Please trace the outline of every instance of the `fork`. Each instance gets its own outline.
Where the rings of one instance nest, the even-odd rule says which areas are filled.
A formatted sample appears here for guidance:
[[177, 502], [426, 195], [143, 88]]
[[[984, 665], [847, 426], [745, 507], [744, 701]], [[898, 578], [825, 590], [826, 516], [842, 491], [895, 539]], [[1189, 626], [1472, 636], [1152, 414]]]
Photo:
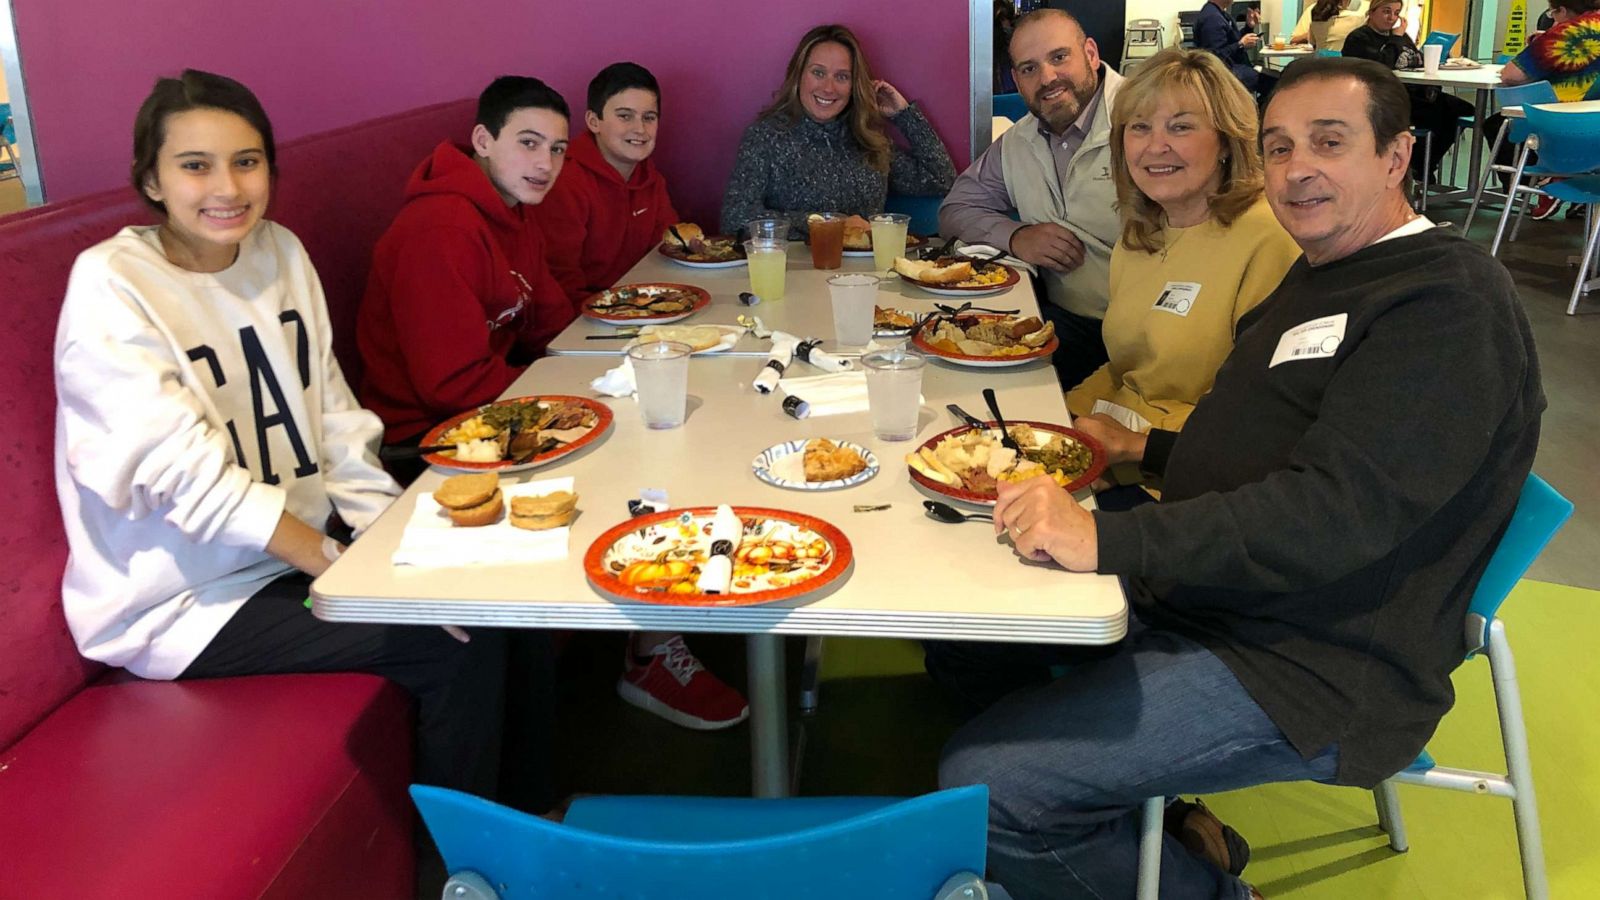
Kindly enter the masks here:
[[999, 409], [995, 392], [993, 388], [984, 388], [982, 394], [1001, 431], [1001, 439], [1002, 445], [1021, 454], [1021, 447], [1009, 433], [1009, 429]]

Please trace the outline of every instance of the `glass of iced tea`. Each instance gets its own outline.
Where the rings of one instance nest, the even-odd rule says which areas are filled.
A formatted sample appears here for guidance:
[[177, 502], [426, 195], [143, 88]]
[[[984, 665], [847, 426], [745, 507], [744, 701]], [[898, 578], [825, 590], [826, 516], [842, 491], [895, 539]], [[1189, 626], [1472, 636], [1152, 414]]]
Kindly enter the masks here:
[[844, 235], [844, 223], [846, 218], [842, 213], [812, 213], [808, 218], [809, 240], [814, 268], [820, 270], [833, 270], [841, 267]]

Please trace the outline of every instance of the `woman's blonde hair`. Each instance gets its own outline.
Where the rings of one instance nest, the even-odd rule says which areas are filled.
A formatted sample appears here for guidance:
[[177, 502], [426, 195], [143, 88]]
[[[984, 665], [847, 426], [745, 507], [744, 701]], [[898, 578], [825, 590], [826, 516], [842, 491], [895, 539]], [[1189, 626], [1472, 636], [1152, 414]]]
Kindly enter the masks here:
[[809, 55], [818, 44], [833, 42], [844, 46], [851, 58], [851, 95], [849, 103], [839, 116], [845, 117], [856, 141], [863, 149], [868, 165], [877, 172], [888, 173], [892, 155], [892, 144], [885, 132], [885, 118], [878, 109], [873, 81], [858, 40], [847, 27], [836, 23], [814, 27], [802, 37], [788, 64], [783, 84], [775, 95], [773, 102], [761, 112], [761, 116], [782, 115], [793, 124], [807, 115], [800, 101], [800, 84]]
[[1153, 254], [1161, 249], [1164, 212], [1158, 204], [1142, 192], [1132, 180], [1123, 146], [1123, 132], [1131, 120], [1154, 109], [1162, 96], [1177, 92], [1198, 102], [1210, 127], [1217, 131], [1222, 142], [1221, 178], [1218, 190], [1208, 201], [1210, 216], [1226, 228], [1256, 202], [1264, 191], [1264, 177], [1258, 142], [1258, 120], [1255, 102], [1237, 78], [1211, 52], [1168, 48], [1141, 64], [1117, 91], [1111, 113], [1111, 139], [1112, 171], [1122, 225], [1122, 241], [1130, 248]]

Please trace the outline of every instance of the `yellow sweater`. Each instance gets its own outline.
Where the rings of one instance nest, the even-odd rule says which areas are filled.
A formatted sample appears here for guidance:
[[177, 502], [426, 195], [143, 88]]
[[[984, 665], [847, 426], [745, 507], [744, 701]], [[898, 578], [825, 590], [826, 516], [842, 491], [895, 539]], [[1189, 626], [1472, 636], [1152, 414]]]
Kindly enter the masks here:
[[[1231, 350], [1238, 319], [1272, 293], [1301, 251], [1276, 220], [1264, 197], [1260, 199], [1227, 229], [1211, 220], [1188, 228], [1165, 229], [1165, 253], [1146, 254], [1119, 242], [1111, 256], [1110, 299], [1102, 330], [1110, 361], [1067, 394], [1068, 407], [1075, 416], [1089, 414], [1100, 399], [1132, 411], [1145, 421], [1138, 429], [1180, 430], [1199, 398], [1211, 389], [1217, 371]], [[1185, 290], [1183, 283], [1198, 284], [1198, 290]]]

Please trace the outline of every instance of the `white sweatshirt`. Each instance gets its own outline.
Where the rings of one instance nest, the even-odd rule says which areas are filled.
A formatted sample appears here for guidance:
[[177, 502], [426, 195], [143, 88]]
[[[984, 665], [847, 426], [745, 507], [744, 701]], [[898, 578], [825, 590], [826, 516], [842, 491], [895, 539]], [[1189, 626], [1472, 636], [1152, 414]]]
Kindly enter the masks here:
[[263, 220], [243, 243], [234, 265], [219, 273], [191, 273], [166, 260], [155, 227], [129, 227], [78, 256], [70, 277], [56, 338], [56, 482], [70, 549], [62, 590], [66, 617], [81, 654], [150, 678], [174, 678], [183, 672], [250, 595], [291, 568], [263, 550], [285, 510], [320, 530], [334, 509], [359, 533], [400, 493], [372, 453], [383, 428], [376, 415], [359, 408], [331, 350], [331, 330], [321, 285], [303, 246], [288, 229]]

